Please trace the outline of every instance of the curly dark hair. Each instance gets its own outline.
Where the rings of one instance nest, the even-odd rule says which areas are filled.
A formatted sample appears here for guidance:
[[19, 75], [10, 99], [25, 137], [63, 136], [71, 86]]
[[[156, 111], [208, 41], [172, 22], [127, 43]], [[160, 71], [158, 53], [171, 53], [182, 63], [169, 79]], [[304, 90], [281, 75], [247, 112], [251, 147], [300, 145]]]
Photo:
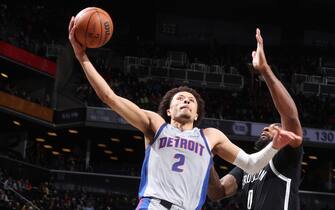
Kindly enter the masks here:
[[185, 86], [179, 86], [181, 87], [174, 88], [168, 91], [163, 97], [159, 105], [158, 110], [158, 114], [159, 114], [163, 117], [166, 122], [170, 122], [170, 117], [167, 115], [166, 110], [170, 108], [170, 105], [171, 101], [175, 94], [177, 94], [179, 92], [183, 92], [183, 91], [191, 93], [195, 98], [197, 102], [198, 106], [197, 111], [198, 116], [197, 120], [194, 121], [194, 127], [198, 126], [199, 125], [201, 120], [204, 118], [205, 112], [205, 102], [197, 91], [189, 87]]

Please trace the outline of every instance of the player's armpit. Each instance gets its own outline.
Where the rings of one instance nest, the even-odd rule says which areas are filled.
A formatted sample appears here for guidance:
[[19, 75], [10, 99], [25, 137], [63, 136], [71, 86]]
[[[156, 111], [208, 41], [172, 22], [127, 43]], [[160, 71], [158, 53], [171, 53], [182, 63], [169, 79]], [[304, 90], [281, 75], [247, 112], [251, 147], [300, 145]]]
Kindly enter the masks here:
[[146, 138], [147, 136], [148, 143], [152, 143], [157, 132], [161, 127], [164, 123], [166, 123], [164, 119], [158, 114], [155, 112], [147, 110], [144, 110], [142, 109], [149, 119], [149, 123], [148, 127], [150, 128], [145, 134]]

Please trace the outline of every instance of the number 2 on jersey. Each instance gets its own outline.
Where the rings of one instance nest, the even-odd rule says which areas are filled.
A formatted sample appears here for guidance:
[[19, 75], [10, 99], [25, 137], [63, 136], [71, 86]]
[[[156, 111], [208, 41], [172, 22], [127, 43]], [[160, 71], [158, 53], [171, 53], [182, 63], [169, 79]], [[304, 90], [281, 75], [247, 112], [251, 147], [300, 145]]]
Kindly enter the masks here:
[[181, 172], [184, 170], [180, 167], [183, 165], [184, 165], [185, 161], [185, 156], [182, 154], [177, 153], [177, 154], [174, 155], [174, 158], [178, 160], [178, 161], [173, 164], [172, 166], [172, 170], [177, 172]]

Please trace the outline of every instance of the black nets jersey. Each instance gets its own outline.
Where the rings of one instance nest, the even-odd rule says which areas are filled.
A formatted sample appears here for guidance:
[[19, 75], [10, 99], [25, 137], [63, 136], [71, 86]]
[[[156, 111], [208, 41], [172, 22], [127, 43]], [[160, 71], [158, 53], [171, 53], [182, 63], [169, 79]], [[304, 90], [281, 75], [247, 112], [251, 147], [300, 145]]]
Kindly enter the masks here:
[[301, 171], [301, 163], [303, 155], [303, 148], [301, 144], [299, 148], [294, 148], [287, 146], [279, 151], [269, 163], [262, 170], [255, 174], [251, 175], [244, 173], [242, 169], [236, 167], [230, 172], [236, 179], [240, 191], [238, 196], [244, 209], [249, 210], [300, 210], [300, 204], [298, 191], [300, 183]]

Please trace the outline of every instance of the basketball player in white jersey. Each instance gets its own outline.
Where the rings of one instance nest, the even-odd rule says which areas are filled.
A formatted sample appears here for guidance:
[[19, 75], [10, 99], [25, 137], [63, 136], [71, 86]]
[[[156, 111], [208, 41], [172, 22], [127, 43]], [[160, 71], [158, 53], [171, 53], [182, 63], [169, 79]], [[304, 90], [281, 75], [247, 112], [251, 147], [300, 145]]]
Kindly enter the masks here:
[[96, 70], [85, 53], [85, 47], [80, 45], [75, 39], [74, 34], [76, 28], [73, 17], [69, 25], [69, 38], [75, 54], [85, 73], [87, 78], [101, 100], [133, 126], [143, 132], [145, 139], [146, 151], [142, 169], [139, 197], [140, 201], [136, 209], [155, 209], [182, 209], [189, 210], [200, 209], [205, 201], [208, 181], [212, 160], [212, 150], [224, 159], [238, 166], [251, 173], [255, 173], [267, 164], [280, 148], [300, 137], [291, 132], [276, 127], [276, 134], [272, 143], [259, 152], [249, 155], [235, 145], [220, 131], [214, 128], [199, 129], [195, 126], [202, 119], [204, 103], [197, 92], [190, 88], [186, 87], [175, 88], [167, 92], [160, 105], [161, 115], [154, 112], [141, 109], [134, 103], [115, 94], [111, 88]]
[[[303, 154], [302, 139], [298, 137], [278, 152], [264, 168], [254, 175], [248, 173], [248, 172], [236, 167], [220, 180], [214, 168], [212, 168], [210, 182], [209, 180], [208, 195], [211, 200], [218, 200], [239, 193], [240, 204], [242, 204], [241, 209], [254, 210], [300, 210], [299, 192], [298, 192], [300, 183], [301, 163]], [[267, 63], [263, 47], [263, 40], [259, 29], [256, 29], [257, 49], [253, 54], [253, 66], [263, 77], [270, 91], [274, 104], [280, 115], [281, 119], [281, 127], [302, 136], [302, 130], [296, 105], [290, 95], [282, 84], [273, 73], [270, 67]], [[275, 124], [272, 124], [268, 127], [264, 128], [259, 139], [255, 144], [255, 149], [260, 150], [272, 140], [274, 135], [274, 128]]]

